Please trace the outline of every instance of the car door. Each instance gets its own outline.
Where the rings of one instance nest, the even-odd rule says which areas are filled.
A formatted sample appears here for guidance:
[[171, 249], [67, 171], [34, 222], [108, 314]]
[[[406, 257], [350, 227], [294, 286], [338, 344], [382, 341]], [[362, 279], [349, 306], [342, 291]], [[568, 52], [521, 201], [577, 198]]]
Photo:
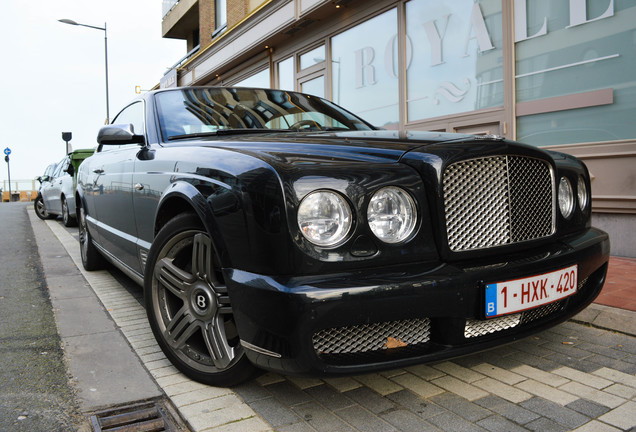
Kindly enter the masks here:
[[48, 165], [44, 173], [40, 178], [39, 176], [40, 182], [40, 186], [39, 191], [43, 201], [46, 209], [46, 201], [45, 196], [48, 196], [51, 186], [51, 182], [53, 178], [57, 165], [56, 163]]
[[69, 165], [70, 161], [68, 156], [60, 161], [52, 177], [53, 177], [47, 186], [42, 192], [45, 207], [49, 213], [57, 214], [61, 214], [62, 209], [61, 206], [61, 194], [63, 182], [63, 176], [70, 176], [66, 171]]
[[[140, 266], [137, 257], [137, 233], [135, 223], [133, 200], [133, 172], [136, 156], [140, 149], [138, 144], [129, 144], [118, 146], [109, 145], [102, 148], [97, 159], [100, 163], [91, 165], [94, 175], [94, 190], [93, 194], [94, 216], [98, 221], [96, 225], [99, 237], [99, 242], [105, 250], [135, 272], [140, 273]], [[112, 124], [133, 124], [135, 130], [143, 130], [143, 104], [139, 102], [128, 106], [116, 116]]]

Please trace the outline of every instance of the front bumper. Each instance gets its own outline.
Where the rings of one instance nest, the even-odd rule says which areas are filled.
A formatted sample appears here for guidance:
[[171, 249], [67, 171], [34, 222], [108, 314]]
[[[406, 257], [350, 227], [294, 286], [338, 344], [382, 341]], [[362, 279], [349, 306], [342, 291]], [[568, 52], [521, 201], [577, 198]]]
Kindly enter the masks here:
[[[541, 249], [487, 261], [424, 265], [410, 265], [320, 276], [283, 278], [266, 276], [235, 270], [226, 270], [226, 280], [240, 336], [249, 359], [259, 367], [285, 374], [328, 375], [363, 373], [451, 357], [477, 351], [521, 338], [564, 321], [582, 310], [598, 296], [604, 283], [609, 259], [609, 238], [605, 232], [592, 228], [583, 233]], [[578, 288], [576, 294], [554, 303], [523, 313], [515, 323], [507, 317], [484, 320], [485, 284], [537, 275], [574, 265], [578, 265]], [[366, 350], [364, 338], [374, 337], [389, 341], [398, 339], [396, 327], [421, 327], [417, 342], [398, 347]], [[324, 352], [324, 337], [337, 339], [327, 342], [334, 348]], [[338, 344], [352, 346], [340, 350]]]

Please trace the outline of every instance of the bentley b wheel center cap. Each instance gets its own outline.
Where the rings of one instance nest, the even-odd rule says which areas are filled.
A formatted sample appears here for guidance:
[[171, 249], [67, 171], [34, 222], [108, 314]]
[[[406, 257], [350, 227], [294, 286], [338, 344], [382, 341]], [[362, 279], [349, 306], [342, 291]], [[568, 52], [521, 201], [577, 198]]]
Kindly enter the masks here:
[[212, 319], [215, 315], [217, 310], [217, 302], [216, 297], [212, 289], [206, 285], [198, 285], [193, 288], [190, 295], [190, 308], [198, 317], [204, 320]]

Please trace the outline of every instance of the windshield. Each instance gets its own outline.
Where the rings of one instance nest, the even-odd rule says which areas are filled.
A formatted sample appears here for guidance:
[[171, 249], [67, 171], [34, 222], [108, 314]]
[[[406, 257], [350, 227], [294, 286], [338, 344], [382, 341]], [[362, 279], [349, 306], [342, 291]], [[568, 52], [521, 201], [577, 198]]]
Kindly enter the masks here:
[[155, 95], [157, 108], [163, 140], [179, 139], [200, 135], [223, 135], [231, 133], [246, 133], [265, 130], [288, 131], [343, 130], [372, 130], [372, 126], [350, 113], [328, 101], [317, 97], [287, 91], [243, 88], [192, 88], [161, 92]]

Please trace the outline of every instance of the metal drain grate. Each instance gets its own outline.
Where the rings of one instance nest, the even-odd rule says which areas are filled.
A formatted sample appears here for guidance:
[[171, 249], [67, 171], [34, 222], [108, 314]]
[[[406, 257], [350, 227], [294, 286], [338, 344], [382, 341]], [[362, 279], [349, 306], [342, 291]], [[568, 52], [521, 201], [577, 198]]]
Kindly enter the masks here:
[[189, 430], [178, 419], [172, 408], [164, 402], [159, 400], [134, 404], [107, 410], [96, 413], [90, 416], [91, 424], [94, 432], [106, 432], [110, 431], [127, 432], [180, 432]]

